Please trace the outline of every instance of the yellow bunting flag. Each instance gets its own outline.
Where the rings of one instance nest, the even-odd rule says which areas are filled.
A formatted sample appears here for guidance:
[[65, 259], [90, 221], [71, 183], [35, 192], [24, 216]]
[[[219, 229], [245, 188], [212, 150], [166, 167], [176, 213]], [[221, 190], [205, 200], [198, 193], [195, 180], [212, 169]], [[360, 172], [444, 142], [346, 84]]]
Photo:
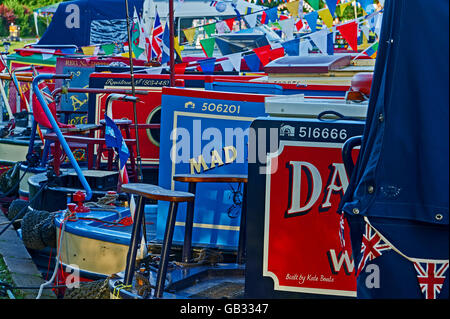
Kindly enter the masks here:
[[183, 31], [189, 43], [192, 43], [194, 40], [194, 38], [196, 30], [195, 28], [187, 28], [189, 29], [184, 29]]
[[337, 7], [340, 11], [339, 15], [341, 16], [345, 10], [350, 4], [351, 6], [351, 2], [344, 2], [346, 3], [342, 3], [337, 6]]
[[82, 47], [83, 54], [89, 56], [95, 55], [94, 54], [96, 50], [96, 46], [84, 46], [86, 47]]
[[285, 5], [288, 10], [292, 16], [293, 18], [298, 17], [299, 3], [300, 1], [298, 0], [296, 1], [294, 1], [286, 3]]
[[328, 28], [332, 28], [333, 24], [333, 18], [328, 8], [324, 8], [317, 11], [318, 14], [321, 18], [325, 24]]

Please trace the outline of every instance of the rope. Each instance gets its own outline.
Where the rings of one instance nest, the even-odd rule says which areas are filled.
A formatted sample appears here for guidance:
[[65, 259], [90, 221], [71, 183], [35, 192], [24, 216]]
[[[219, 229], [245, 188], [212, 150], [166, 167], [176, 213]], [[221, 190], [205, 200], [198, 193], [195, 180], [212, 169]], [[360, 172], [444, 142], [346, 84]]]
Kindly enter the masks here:
[[58, 248], [56, 259], [56, 261], [54, 271], [52, 277], [46, 282], [41, 285], [40, 286], [38, 294], [36, 298], [36, 299], [40, 299], [43, 289], [54, 281], [55, 278], [58, 270], [58, 268], [60, 261], [60, 257], [62, 242], [63, 235], [65, 230], [65, 226], [67, 221], [71, 214], [70, 210], [66, 210], [66, 214], [65, 217], [62, 222], [61, 226], [61, 230], [59, 235]]
[[367, 216], [364, 216], [364, 219], [367, 224], [379, 235], [379, 237], [389, 245], [391, 249], [398, 253], [399, 255], [413, 263], [417, 262], [426, 263], [442, 263], [449, 262], [449, 260], [439, 260], [429, 259], [413, 258], [408, 256], [403, 253], [397, 248], [380, 233], [375, 227], [371, 225]]
[[120, 290], [125, 289], [133, 288], [132, 287], [132, 285], [128, 285], [120, 284], [115, 287], [114, 286], [113, 295], [114, 297], [119, 298], [120, 296]]

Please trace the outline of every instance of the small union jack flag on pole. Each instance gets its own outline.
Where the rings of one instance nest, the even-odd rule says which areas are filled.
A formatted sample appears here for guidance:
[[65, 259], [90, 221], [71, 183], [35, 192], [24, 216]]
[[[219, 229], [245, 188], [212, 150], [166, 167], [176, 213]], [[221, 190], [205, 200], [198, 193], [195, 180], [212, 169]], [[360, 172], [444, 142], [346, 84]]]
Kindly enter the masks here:
[[162, 52], [161, 49], [162, 43], [163, 29], [162, 25], [160, 21], [159, 15], [155, 7], [155, 11], [156, 13], [155, 18], [152, 35], [151, 46], [151, 52], [150, 59], [154, 59], [159, 60]]
[[359, 276], [360, 272], [365, 266], [367, 262], [373, 260], [378, 257], [381, 256], [383, 251], [390, 250], [391, 246], [383, 241], [377, 232], [374, 231], [368, 223], [366, 223], [365, 228], [365, 233], [362, 239], [361, 250], [362, 256], [357, 271], [356, 276]]
[[414, 262], [414, 267], [417, 272], [417, 277], [419, 284], [420, 288], [426, 299], [436, 299], [438, 295], [441, 291], [443, 285], [446, 278], [445, 274], [449, 266], [449, 261], [445, 262]]

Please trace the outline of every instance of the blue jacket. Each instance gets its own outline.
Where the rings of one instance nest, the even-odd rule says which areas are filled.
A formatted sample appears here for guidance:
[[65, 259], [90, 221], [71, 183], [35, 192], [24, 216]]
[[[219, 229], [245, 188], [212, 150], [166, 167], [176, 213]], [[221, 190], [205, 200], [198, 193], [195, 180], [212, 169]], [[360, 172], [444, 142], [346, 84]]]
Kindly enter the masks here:
[[386, 1], [380, 40], [365, 129], [359, 157], [346, 193], [341, 203], [342, 209], [349, 214], [412, 220], [448, 226], [449, 188], [449, 46], [448, 38], [449, 28], [449, 2], [445, 0], [420, 1], [415, 0]]

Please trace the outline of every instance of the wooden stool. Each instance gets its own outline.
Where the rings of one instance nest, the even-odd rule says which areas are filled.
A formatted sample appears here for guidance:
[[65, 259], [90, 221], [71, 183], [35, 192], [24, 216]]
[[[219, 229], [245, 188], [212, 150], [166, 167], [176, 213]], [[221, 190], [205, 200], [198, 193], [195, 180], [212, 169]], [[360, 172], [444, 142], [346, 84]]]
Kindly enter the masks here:
[[[195, 195], [196, 191], [196, 184], [208, 182], [211, 183], [244, 183], [243, 196], [243, 200], [242, 204], [238, 246], [237, 259], [237, 264], [242, 264], [244, 259], [245, 249], [246, 216], [247, 204], [246, 200], [247, 190], [247, 183], [248, 179], [247, 175], [227, 175], [205, 174], [178, 174], [173, 177], [174, 181], [189, 183], [187, 191]], [[184, 244], [182, 254], [182, 261], [186, 263], [190, 262], [191, 255], [193, 220], [194, 210], [194, 200], [188, 203], [186, 215]]]
[[131, 285], [134, 272], [136, 256], [140, 239], [140, 231], [144, 214], [145, 198], [170, 202], [169, 211], [167, 218], [165, 232], [161, 250], [161, 257], [157, 275], [156, 285], [154, 297], [161, 298], [163, 294], [165, 280], [167, 272], [168, 262], [173, 236], [175, 226], [178, 203], [183, 202], [192, 202], [194, 199], [194, 195], [190, 193], [167, 190], [155, 185], [135, 183], [121, 185], [122, 191], [127, 193], [137, 195], [138, 197], [131, 238], [127, 259], [124, 283], [126, 285]]
[[[109, 148], [104, 149], [104, 144], [100, 144], [97, 151], [96, 165], [96, 169], [100, 169], [101, 157], [102, 154], [106, 149], [108, 153], [108, 159], [107, 170], [113, 170], [112, 165], [114, 154], [113, 149]], [[114, 122], [116, 124], [120, 131], [124, 131], [126, 140], [131, 140], [130, 127], [133, 121], [126, 119], [115, 119]], [[137, 182], [137, 172], [133, 147], [129, 147], [130, 157], [131, 171], [129, 175], [130, 180]], [[105, 120], [100, 120], [100, 124], [102, 125], [102, 133], [100, 137], [104, 139], [105, 125]]]

